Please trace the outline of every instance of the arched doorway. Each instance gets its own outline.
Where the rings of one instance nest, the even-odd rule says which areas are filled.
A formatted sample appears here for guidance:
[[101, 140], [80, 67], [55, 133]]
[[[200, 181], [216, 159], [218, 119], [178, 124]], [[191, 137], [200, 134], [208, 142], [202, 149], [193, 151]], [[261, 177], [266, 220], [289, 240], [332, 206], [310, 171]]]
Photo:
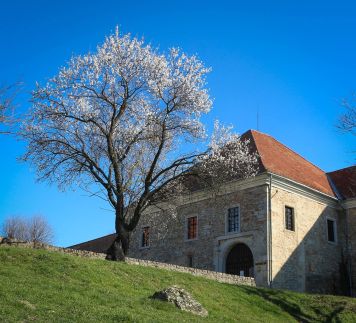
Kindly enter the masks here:
[[254, 277], [254, 267], [253, 256], [251, 251], [248, 246], [242, 243], [238, 243], [231, 249], [227, 256], [226, 261], [226, 273], [230, 274], [243, 276], [248, 277]]

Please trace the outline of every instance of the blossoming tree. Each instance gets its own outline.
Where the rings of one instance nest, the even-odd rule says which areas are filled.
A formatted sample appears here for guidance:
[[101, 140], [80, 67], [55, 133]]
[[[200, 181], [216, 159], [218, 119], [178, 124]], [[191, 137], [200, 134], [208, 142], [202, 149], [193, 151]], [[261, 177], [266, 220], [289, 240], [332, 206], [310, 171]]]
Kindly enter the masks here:
[[[35, 166], [39, 179], [55, 182], [63, 189], [74, 184], [90, 190], [95, 186], [100, 188], [95, 194], [105, 197], [115, 212], [115, 229], [118, 236], [110, 249], [110, 259], [123, 260], [129, 248], [129, 233], [135, 229], [143, 211], [164, 198], [169, 200], [171, 194], [180, 194], [180, 189], [188, 176], [207, 177], [221, 180], [236, 172], [245, 177], [253, 174], [256, 156], [249, 154], [247, 145], [226, 128], [218, 127], [209, 141], [200, 117], [210, 111], [212, 102], [207, 91], [205, 77], [209, 71], [196, 56], [188, 56], [177, 49], [172, 49], [165, 55], [140, 40], [117, 32], [107, 38], [95, 53], [74, 57], [44, 86], [38, 86], [33, 93], [33, 105], [21, 131], [21, 135], [28, 143], [24, 158]], [[228, 146], [229, 154], [225, 153]]]
[[14, 111], [16, 106], [15, 101], [16, 96], [20, 92], [22, 83], [18, 82], [11, 85], [4, 86], [6, 85], [0, 86], [0, 134], [8, 134], [13, 133], [9, 127], [16, 123], [17, 119], [14, 116]]

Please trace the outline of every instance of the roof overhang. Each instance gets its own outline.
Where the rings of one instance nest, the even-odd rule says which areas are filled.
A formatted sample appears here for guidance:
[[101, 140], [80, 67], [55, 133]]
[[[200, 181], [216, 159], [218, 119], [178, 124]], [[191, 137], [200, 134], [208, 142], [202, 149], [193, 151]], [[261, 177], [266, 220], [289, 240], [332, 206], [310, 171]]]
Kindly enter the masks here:
[[340, 204], [338, 199], [334, 196], [329, 195], [307, 186], [280, 175], [268, 172], [272, 177], [272, 186], [278, 187], [287, 191], [309, 198], [321, 203], [329, 206], [335, 208], [340, 208]]
[[352, 198], [345, 200], [341, 202], [342, 207], [345, 209], [347, 209], [356, 208], [356, 198]]
[[[206, 189], [201, 190], [177, 197], [173, 204], [177, 206], [181, 206], [209, 199], [215, 196], [220, 196], [243, 190], [270, 184], [271, 181], [272, 186], [313, 200], [326, 205], [337, 209], [341, 208], [339, 201], [335, 196], [331, 196], [290, 179], [270, 172], [265, 172], [256, 176], [245, 179], [232, 181], [224, 184], [218, 190]], [[157, 207], [150, 207], [143, 213], [151, 213], [159, 211], [163, 209], [168, 209], [172, 207], [172, 203], [168, 202], [163, 202]]]

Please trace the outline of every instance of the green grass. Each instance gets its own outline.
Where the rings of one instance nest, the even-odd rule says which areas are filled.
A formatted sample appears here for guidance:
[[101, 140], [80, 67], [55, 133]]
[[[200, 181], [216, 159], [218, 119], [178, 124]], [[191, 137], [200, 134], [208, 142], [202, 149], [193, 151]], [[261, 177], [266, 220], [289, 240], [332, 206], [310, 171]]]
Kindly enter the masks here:
[[[191, 275], [158, 269], [92, 259], [86, 259], [55, 252], [9, 247], [0, 247], [0, 322], [177, 322], [330, 322], [356, 322], [356, 299], [340, 297], [313, 295], [224, 284]], [[174, 284], [181, 286], [190, 292], [209, 312], [209, 317], [203, 318], [176, 309], [174, 305], [154, 300], [149, 298], [154, 292]]]

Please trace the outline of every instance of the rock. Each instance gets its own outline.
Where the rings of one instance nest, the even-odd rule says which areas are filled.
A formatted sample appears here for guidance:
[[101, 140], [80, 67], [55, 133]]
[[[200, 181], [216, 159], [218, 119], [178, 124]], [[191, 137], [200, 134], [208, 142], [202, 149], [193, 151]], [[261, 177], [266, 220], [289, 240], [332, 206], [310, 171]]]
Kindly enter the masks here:
[[177, 286], [172, 286], [160, 291], [156, 292], [151, 298], [174, 303], [179, 309], [190, 312], [197, 315], [204, 316], [204, 317], [208, 315], [208, 311], [187, 292], [183, 289]]

